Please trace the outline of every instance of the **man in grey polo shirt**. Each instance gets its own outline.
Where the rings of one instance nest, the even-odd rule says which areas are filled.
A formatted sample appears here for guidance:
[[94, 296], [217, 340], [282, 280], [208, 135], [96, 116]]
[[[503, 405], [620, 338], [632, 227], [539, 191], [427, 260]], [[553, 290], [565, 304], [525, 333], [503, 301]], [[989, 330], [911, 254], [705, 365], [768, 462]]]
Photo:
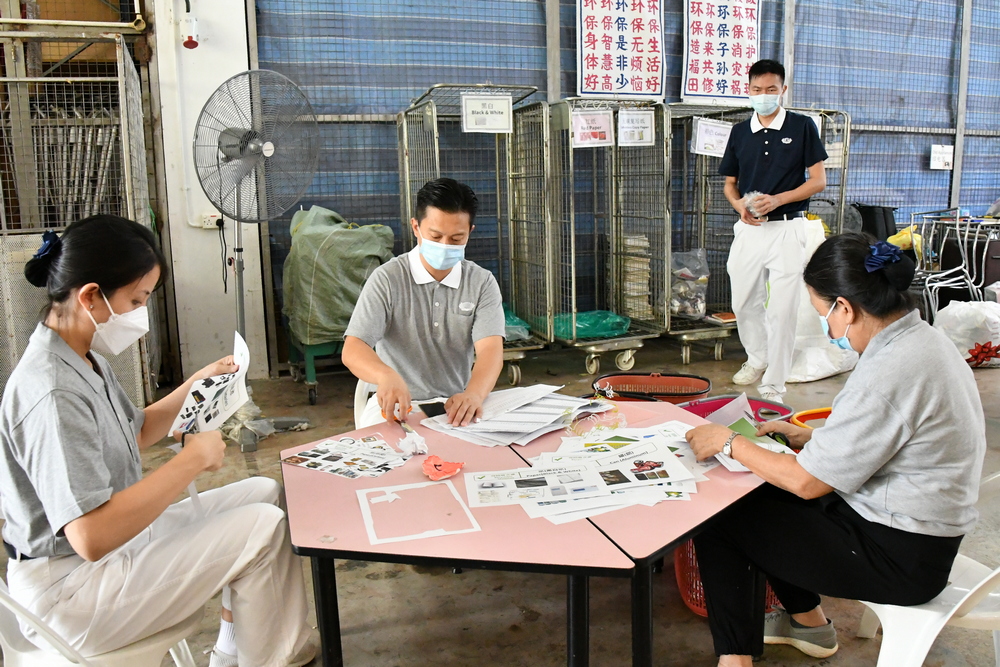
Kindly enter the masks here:
[[481, 415], [483, 401], [493, 388], [503, 365], [504, 316], [500, 291], [493, 274], [464, 258], [464, 250], [472, 230], [478, 203], [471, 187], [442, 177], [424, 185], [417, 194], [416, 216], [410, 222], [419, 246], [376, 269], [363, 288], [346, 332], [342, 360], [355, 376], [378, 387], [357, 427], [372, 425], [392, 415], [405, 420], [412, 400], [446, 399], [446, 408], [450, 423], [466, 425]]

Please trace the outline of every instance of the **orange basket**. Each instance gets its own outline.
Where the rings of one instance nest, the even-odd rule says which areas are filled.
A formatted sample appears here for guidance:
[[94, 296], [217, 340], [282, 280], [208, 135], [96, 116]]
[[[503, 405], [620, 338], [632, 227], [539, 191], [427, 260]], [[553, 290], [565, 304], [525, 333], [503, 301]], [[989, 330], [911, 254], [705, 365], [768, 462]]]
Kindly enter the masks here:
[[616, 400], [657, 400], [676, 404], [704, 397], [710, 393], [712, 386], [710, 379], [700, 376], [683, 374], [637, 373], [618, 373], [601, 376], [594, 381], [592, 386], [597, 393], [606, 396], [611, 392]]
[[829, 418], [832, 408], [821, 408], [803, 411], [794, 414], [791, 419], [791, 423], [797, 426], [807, 428], [813, 428], [805, 422]]
[[[684, 604], [698, 616], [708, 617], [702, 581], [700, 575], [693, 541], [689, 540], [674, 551], [674, 567], [677, 584]], [[768, 583], [766, 587], [766, 611], [771, 611], [781, 604]]]

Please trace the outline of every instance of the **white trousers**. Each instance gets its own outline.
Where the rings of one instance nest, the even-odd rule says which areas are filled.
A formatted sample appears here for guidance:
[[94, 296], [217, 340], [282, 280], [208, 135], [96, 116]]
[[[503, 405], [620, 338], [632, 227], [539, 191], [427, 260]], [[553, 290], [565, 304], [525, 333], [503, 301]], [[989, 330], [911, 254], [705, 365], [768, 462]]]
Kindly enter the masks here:
[[[285, 667], [308, 640], [307, 610], [301, 562], [291, 551], [285, 512], [279, 506], [281, 485], [267, 477], [254, 477], [199, 494], [207, 516], [199, 519], [188, 499], [175, 503], [135, 538], [94, 563], [75, 555], [8, 562], [9, 591], [84, 655], [95, 655], [128, 645], [176, 624], [193, 614], [226, 585], [230, 585], [238, 656], [240, 667]], [[46, 643], [22, 626], [24, 634], [43, 647]]]
[[734, 229], [735, 235], [727, 265], [732, 287], [732, 304], [737, 320], [739, 338], [748, 355], [748, 363], [757, 368], [767, 368], [757, 391], [785, 393], [785, 383], [789, 375], [793, 356], [806, 241], [805, 219], [769, 221], [757, 227], [737, 221]]

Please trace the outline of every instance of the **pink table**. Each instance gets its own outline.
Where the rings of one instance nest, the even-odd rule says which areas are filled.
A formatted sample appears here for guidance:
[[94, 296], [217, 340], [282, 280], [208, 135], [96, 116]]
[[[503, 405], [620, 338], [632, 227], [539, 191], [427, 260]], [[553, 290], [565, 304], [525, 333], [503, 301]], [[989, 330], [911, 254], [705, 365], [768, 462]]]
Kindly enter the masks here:
[[[713, 517], [764, 483], [762, 479], [750, 473], [733, 473], [719, 467], [708, 473], [709, 482], [698, 483], [698, 491], [688, 502], [662, 502], [652, 507], [634, 506], [597, 516], [589, 520], [634, 561], [635, 569], [632, 573], [632, 593], [633, 665], [652, 666], [652, 569], [664, 556], [702, 530]], [[629, 426], [642, 427], [675, 420], [694, 425], [705, 424], [705, 420], [669, 403], [661, 402], [619, 402], [619, 411], [626, 417]], [[532, 458], [544, 451], [552, 451], [558, 447], [562, 434], [551, 434], [518, 451], [524, 458]], [[759, 596], [763, 602], [763, 582], [761, 578]]]
[[[318, 624], [321, 632], [323, 665], [343, 665], [334, 563], [335, 558], [441, 566], [564, 574], [568, 576], [568, 665], [586, 666], [588, 662], [588, 576], [631, 576], [634, 562], [590, 522], [580, 521], [558, 526], [541, 519], [529, 519], [519, 506], [472, 509], [482, 531], [375, 545], [369, 543], [356, 493], [357, 489], [427, 482], [417, 459], [380, 477], [353, 480], [282, 463], [291, 539], [295, 553], [312, 558]], [[483, 448], [419, 427], [419, 414], [408, 420], [427, 440], [431, 452], [448, 461], [465, 461], [464, 471], [451, 479], [463, 500], [467, 500], [463, 473], [528, 467], [510, 448]], [[397, 426], [381, 425], [344, 434], [358, 438], [380, 432], [388, 442], [395, 443], [401, 434]], [[313, 446], [308, 444], [282, 451], [282, 458]]]

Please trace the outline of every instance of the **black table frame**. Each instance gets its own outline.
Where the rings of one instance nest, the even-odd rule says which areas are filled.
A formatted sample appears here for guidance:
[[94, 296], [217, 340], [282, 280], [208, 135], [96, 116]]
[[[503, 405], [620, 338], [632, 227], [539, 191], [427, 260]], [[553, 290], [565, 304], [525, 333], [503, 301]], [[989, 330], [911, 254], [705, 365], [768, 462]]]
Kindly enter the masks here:
[[374, 562], [396, 563], [432, 567], [446, 567], [566, 575], [567, 581], [567, 667], [589, 667], [589, 576], [625, 578], [632, 575], [632, 569], [592, 568], [495, 561], [458, 559], [308, 548], [293, 547], [293, 553], [311, 558], [317, 622], [322, 645], [320, 653], [321, 663], [324, 667], [344, 667], [335, 564], [336, 558]]
[[[731, 508], [758, 491], [757, 487], [701, 524], [646, 557], [636, 558], [630, 557], [635, 565], [631, 581], [632, 643], [632, 667], [653, 667], [653, 581], [652, 576], [655, 568], [674, 550], [703, 531], [727, 512]], [[754, 625], [760, 629], [755, 639], [753, 657], [757, 658], [763, 654], [764, 644], [763, 628], [766, 602], [766, 577], [758, 570], [753, 567], [754, 579], [753, 611], [760, 621]], [[628, 556], [628, 552], [619, 545], [598, 526], [594, 524], [606, 537]]]

